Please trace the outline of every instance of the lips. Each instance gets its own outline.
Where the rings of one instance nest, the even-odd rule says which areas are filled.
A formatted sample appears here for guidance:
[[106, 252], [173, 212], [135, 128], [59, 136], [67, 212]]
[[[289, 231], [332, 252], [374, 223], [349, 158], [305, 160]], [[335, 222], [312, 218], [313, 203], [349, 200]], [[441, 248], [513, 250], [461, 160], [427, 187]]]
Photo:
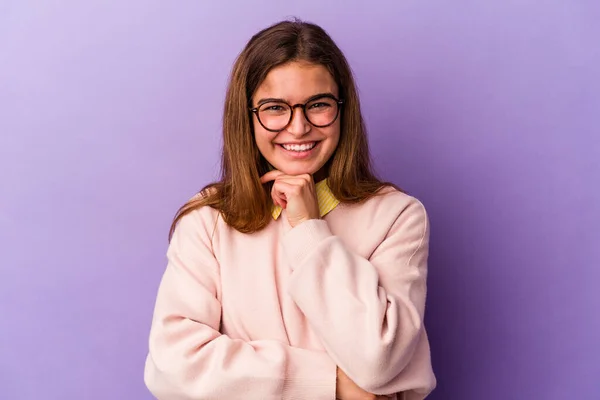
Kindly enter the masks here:
[[308, 151], [312, 149], [316, 146], [317, 142], [306, 142], [308, 143], [296, 144], [281, 144], [281, 145], [285, 150], [299, 152], [303, 152]]

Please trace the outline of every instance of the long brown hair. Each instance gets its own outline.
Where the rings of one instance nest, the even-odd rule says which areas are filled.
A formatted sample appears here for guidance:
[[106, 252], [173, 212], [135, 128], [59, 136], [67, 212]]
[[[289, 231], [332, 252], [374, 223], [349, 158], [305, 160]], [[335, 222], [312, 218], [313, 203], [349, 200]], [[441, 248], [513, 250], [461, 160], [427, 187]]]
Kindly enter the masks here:
[[198, 196], [189, 201], [178, 210], [171, 227], [170, 239], [179, 220], [188, 213], [203, 206], [209, 206], [219, 211], [224, 221], [230, 226], [244, 233], [256, 232], [267, 226], [271, 219], [272, 200], [269, 194], [273, 183], [262, 185], [259, 178], [269, 170], [269, 164], [259, 151], [255, 143], [249, 106], [252, 96], [272, 68], [293, 61], [303, 61], [326, 66], [338, 85], [340, 98], [344, 100], [341, 116], [341, 128], [339, 144], [327, 165], [330, 190], [341, 203], [357, 203], [372, 197], [383, 187], [391, 184], [379, 181], [372, 171], [365, 126], [361, 113], [358, 95], [350, 67], [342, 52], [327, 33], [317, 25], [297, 20], [280, 22], [261, 31], [252, 37], [234, 63], [226, 95], [223, 118], [223, 145], [221, 161], [221, 179], [204, 187]]

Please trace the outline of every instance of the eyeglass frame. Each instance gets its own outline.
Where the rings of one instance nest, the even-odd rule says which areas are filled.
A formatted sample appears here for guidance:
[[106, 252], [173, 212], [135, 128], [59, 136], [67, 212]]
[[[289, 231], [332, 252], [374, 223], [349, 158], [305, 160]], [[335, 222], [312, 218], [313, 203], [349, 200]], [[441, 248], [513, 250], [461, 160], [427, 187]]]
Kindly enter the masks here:
[[[313, 126], [317, 128], [324, 128], [332, 125], [335, 123], [339, 116], [341, 108], [344, 103], [344, 99], [339, 99], [331, 94], [318, 94], [310, 98], [304, 103], [299, 103], [292, 105], [285, 101], [280, 99], [268, 101], [266, 101], [256, 107], [249, 107], [249, 111], [256, 115], [258, 121], [263, 128], [271, 132], [280, 132], [287, 128], [293, 120], [294, 114], [294, 110], [299, 107], [301, 108], [305, 119]], [[289, 121], [280, 129], [274, 130], [266, 127], [261, 120], [258, 113], [260, 107], [270, 102], [275, 102], [287, 105], [291, 111]], [[325, 125], [315, 125], [307, 116], [306, 111], [306, 107], [309, 103], [322, 98], [328, 98], [334, 100], [337, 104], [337, 109], [336, 114], [332, 121]]]

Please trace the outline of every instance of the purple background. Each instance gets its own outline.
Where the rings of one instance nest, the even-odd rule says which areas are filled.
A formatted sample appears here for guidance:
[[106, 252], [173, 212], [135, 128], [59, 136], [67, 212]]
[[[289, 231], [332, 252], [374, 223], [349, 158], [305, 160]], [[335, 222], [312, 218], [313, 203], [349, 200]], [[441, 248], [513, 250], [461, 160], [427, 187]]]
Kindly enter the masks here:
[[177, 207], [217, 175], [221, 112], [227, 76], [234, 58], [252, 34], [275, 21], [293, 15], [322, 24], [346, 53], [356, 73], [377, 167], [381, 174], [420, 198], [431, 212], [432, 240], [427, 321], [439, 385], [433, 400], [600, 399], [600, 164], [600, 8], [598, 1], [344, 1], [254, 2], [148, 1], [66, 1], [0, 0], [0, 319], [0, 398], [13, 400], [150, 399], [142, 380], [150, 320], [158, 282], [165, 266], [167, 229]]

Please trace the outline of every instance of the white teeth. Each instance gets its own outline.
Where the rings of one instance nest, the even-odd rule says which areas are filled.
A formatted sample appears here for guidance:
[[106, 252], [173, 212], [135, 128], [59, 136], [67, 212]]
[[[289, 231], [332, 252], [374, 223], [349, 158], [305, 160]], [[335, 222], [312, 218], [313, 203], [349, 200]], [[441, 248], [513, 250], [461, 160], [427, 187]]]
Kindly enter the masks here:
[[282, 145], [286, 150], [291, 151], [295, 151], [300, 152], [307, 151], [311, 149], [315, 146], [316, 142], [315, 144], [314, 142], [309, 144], [295, 145], [290, 145], [286, 144]]

